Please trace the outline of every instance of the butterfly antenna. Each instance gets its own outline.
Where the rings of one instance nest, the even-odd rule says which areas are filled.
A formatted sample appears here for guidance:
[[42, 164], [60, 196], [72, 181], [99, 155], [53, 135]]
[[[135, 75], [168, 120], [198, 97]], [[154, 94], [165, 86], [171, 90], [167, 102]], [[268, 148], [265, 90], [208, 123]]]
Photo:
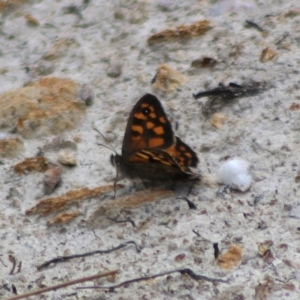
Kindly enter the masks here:
[[111, 151], [116, 153], [115, 149], [112, 148], [104, 144], [100, 143], [96, 144], [99, 146], [101, 146], [109, 150], [111, 150]]
[[105, 145], [106, 144], [99, 143], [98, 146], [102, 146], [110, 150], [116, 154], [117, 154], [117, 151], [116, 150], [111, 143], [108, 142], [107, 139], [97, 128], [93, 127], [93, 129], [101, 135], [104, 140], [109, 146]]
[[[99, 133], [107, 144], [109, 144], [109, 146], [106, 145], [101, 143], [98, 143], [98, 146], [102, 146], [114, 152], [116, 155], [117, 156], [118, 154], [116, 150], [111, 143], [109, 143], [104, 135], [95, 127], [93, 127], [94, 130]], [[119, 173], [119, 169], [117, 165], [116, 168], [116, 178], [114, 182], [114, 200], [116, 196], [116, 186], [118, 181]]]

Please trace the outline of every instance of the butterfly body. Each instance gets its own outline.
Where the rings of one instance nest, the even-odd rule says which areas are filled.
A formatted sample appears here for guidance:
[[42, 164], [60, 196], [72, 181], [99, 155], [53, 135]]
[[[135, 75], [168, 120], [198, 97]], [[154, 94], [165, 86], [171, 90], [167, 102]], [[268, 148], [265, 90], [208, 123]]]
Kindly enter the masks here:
[[195, 152], [187, 145], [174, 135], [171, 125], [160, 102], [154, 95], [146, 94], [135, 104], [129, 117], [123, 141], [122, 151], [122, 155], [116, 155], [111, 157], [111, 162], [116, 165], [121, 174], [133, 178], [137, 177], [148, 180], [177, 180], [197, 178], [199, 175], [191, 171], [190, 167], [196, 167], [199, 161]]

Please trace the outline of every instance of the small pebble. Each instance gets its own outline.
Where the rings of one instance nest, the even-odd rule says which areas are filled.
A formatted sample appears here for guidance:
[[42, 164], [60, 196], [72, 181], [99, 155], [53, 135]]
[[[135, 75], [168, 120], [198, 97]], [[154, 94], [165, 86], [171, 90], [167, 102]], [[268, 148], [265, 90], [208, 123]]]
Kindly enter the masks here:
[[251, 186], [252, 178], [250, 174], [248, 172], [250, 164], [246, 161], [240, 158], [236, 157], [235, 157], [226, 161], [219, 169], [217, 173], [217, 179], [218, 183], [228, 185], [232, 188], [235, 189], [239, 190], [243, 192], [247, 191], [250, 187]]
[[43, 179], [44, 187], [44, 193], [48, 195], [49, 194], [51, 194], [61, 181], [62, 169], [59, 167], [55, 167], [46, 171]]
[[120, 64], [113, 64], [109, 66], [107, 70], [107, 74], [110, 78], [111, 77], [115, 78], [120, 76], [122, 71], [122, 68]]
[[85, 106], [91, 106], [93, 103], [94, 98], [94, 94], [92, 88], [86, 84], [82, 86], [79, 92], [80, 99], [87, 105]]
[[68, 152], [63, 151], [59, 153], [58, 158], [59, 162], [64, 165], [71, 166], [75, 166], [77, 163], [75, 155], [73, 153], [69, 152]]
[[175, 257], [175, 261], [177, 262], [181, 262], [185, 259], [186, 255], [183, 253], [181, 254], [180, 254]]

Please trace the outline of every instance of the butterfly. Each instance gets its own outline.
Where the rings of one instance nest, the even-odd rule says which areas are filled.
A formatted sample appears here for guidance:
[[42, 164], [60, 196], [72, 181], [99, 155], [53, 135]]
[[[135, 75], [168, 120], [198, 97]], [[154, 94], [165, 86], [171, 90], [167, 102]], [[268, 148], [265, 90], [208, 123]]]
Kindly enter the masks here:
[[192, 179], [199, 178], [201, 175], [192, 172], [190, 168], [196, 168], [199, 160], [195, 152], [179, 138], [175, 136], [170, 122], [167, 117], [160, 101], [153, 94], [145, 94], [134, 106], [129, 117], [123, 141], [122, 150], [122, 155], [111, 155], [111, 163], [117, 167], [117, 173], [119, 172], [123, 175], [133, 178], [138, 177], [142, 179], [158, 181]]

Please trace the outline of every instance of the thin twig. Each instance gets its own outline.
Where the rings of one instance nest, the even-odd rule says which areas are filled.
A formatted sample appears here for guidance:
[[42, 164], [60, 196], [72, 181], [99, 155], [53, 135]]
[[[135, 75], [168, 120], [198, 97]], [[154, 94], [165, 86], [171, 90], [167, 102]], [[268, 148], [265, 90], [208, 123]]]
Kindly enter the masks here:
[[56, 285], [49, 287], [43, 288], [39, 290], [16, 296], [6, 299], [7, 300], [14, 300], [23, 299], [28, 297], [37, 295], [50, 291], [59, 289], [64, 288], [68, 286], [76, 284], [81, 283], [88, 281], [90, 281], [103, 277], [115, 275], [118, 273], [118, 270], [114, 270], [114, 271], [105, 272], [105, 273], [95, 275], [78, 279], [74, 280], [64, 283]]
[[187, 202], [187, 203], [189, 207], [189, 209], [197, 209], [196, 205], [190, 200], [186, 197], [179, 197], [176, 199], [182, 200], [186, 202]]
[[100, 240], [102, 239], [96, 234], [94, 229], [92, 229], [92, 231], [94, 234], [94, 236]]
[[116, 223], [123, 223], [127, 222], [132, 223], [130, 224], [134, 227], [136, 227], [135, 222], [129, 218], [128, 218], [124, 220], [116, 220], [118, 219], [108, 217], [108, 219]]
[[12, 268], [9, 274], [9, 275], [13, 275], [15, 270], [16, 264], [16, 258], [12, 255], [10, 253], [9, 257], [9, 261], [12, 262], [13, 266], [12, 264]]
[[214, 256], [216, 260], [219, 256], [220, 254], [219, 246], [218, 248], [218, 243], [214, 243], [213, 245], [214, 251]]
[[18, 264], [17, 269], [17, 273], [20, 273], [21, 271], [22, 266], [22, 262], [21, 260]]
[[116, 285], [107, 287], [103, 286], [92, 286], [78, 287], [75, 289], [97, 289], [95, 288], [106, 289], [112, 291], [117, 288], [128, 285], [135, 282], [145, 281], [159, 277], [165, 276], [170, 274], [177, 273], [189, 275], [192, 279], [197, 280], [195, 281], [202, 280], [211, 282], [228, 283], [229, 283], [229, 280], [225, 280], [216, 278], [212, 278], [202, 275], [195, 274], [191, 269], [187, 268], [183, 269], [180, 269], [161, 273], [150, 276], [141, 277], [130, 280], [128, 280]]
[[193, 229], [192, 232], [196, 234], [197, 236], [201, 237], [201, 236], [197, 231]]
[[253, 27], [259, 31], [261, 32], [265, 32], [265, 30], [259, 25], [255, 22], [250, 20], [246, 20], [245, 22], [247, 27]]
[[60, 256], [50, 260], [37, 267], [37, 268], [39, 271], [47, 267], [51, 264], [54, 263], [58, 263], [67, 261], [75, 258], [79, 258], [89, 256], [96, 254], [106, 254], [125, 247], [126, 246], [130, 244], [131, 244], [135, 245], [136, 251], [139, 252], [141, 251], [140, 247], [138, 245], [135, 241], [128, 241], [121, 244], [116, 247], [106, 250], [98, 250], [81, 254], [77, 254], [68, 256]]

